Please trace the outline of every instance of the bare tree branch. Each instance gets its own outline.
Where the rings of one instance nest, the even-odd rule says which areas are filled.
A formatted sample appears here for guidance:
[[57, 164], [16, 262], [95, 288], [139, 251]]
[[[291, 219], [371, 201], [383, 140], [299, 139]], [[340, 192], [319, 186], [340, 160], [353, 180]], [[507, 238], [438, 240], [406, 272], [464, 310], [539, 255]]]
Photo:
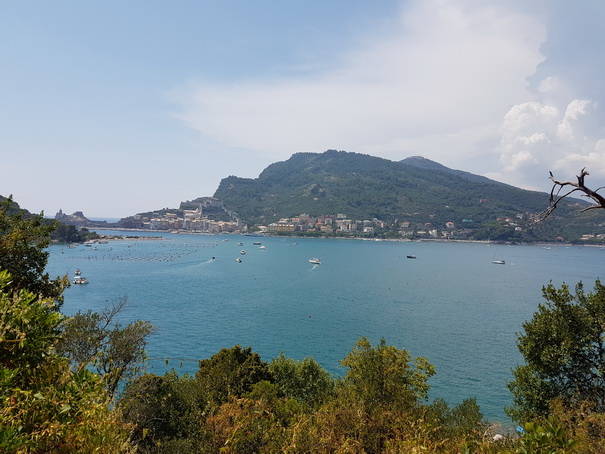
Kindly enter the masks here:
[[[585, 185], [585, 177], [590, 174], [583, 168], [577, 178], [577, 182], [569, 181], [560, 181], [554, 178], [552, 172], [549, 172], [549, 179], [554, 183], [550, 193], [549, 206], [532, 220], [531, 224], [537, 224], [547, 218], [556, 208], [558, 203], [563, 199], [575, 192], [581, 192], [583, 197], [587, 197], [591, 199], [596, 203], [581, 210], [582, 212], [598, 208], [605, 209], [605, 197], [597, 192], [604, 188], [600, 186], [597, 190], [592, 190]], [[569, 187], [574, 188], [560, 196], [561, 190], [565, 187]]]

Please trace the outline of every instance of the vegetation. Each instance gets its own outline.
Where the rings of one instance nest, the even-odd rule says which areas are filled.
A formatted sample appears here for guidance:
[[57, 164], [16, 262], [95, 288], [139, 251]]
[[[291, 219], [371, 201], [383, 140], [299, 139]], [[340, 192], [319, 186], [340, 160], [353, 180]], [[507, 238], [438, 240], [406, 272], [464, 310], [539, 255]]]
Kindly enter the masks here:
[[55, 229], [51, 234], [51, 241], [59, 243], [78, 243], [100, 238], [96, 232], [92, 232], [85, 228], [78, 229], [74, 226], [55, 221], [56, 226]]
[[[70, 368], [70, 361], [58, 351], [66, 331], [66, 319], [59, 312], [63, 289], [69, 284], [65, 276], [51, 280], [44, 270], [46, 266], [52, 226], [42, 222], [42, 216], [33, 216], [16, 208], [11, 199], [2, 202], [0, 213], [0, 442], [0, 452], [98, 452], [119, 453], [133, 451], [129, 441], [130, 427], [122, 422], [118, 413], [112, 409], [111, 393], [106, 392], [107, 380], [85, 367]], [[113, 348], [117, 345], [137, 349], [131, 338], [108, 342], [111, 348], [103, 350], [106, 361], [123, 376], [129, 375], [128, 365], [122, 361], [122, 351]], [[118, 328], [107, 333], [111, 337], [119, 338], [123, 331]], [[87, 334], [81, 330], [81, 343], [86, 344]]]
[[16, 291], [25, 290], [45, 298], [50, 298], [59, 307], [62, 302], [62, 295], [64, 288], [70, 284], [66, 279], [59, 277], [53, 279], [45, 272], [48, 256], [47, 248], [50, 243], [50, 236], [54, 227], [43, 222], [42, 216], [33, 216], [19, 209], [18, 205], [10, 198], [0, 200], [0, 270], [5, 270], [11, 275], [10, 288]]
[[305, 408], [310, 410], [319, 408], [333, 397], [335, 392], [335, 382], [332, 376], [326, 371], [312, 358], [306, 358], [301, 361], [298, 361], [285, 357], [282, 352], [278, 357], [274, 358], [269, 365], [269, 370], [278, 392], [282, 395], [295, 400]]
[[0, 271], [0, 452], [92, 452], [101, 449], [105, 452], [128, 452], [132, 450], [128, 442], [128, 427], [119, 422], [118, 414], [111, 410], [100, 377], [84, 369], [72, 372], [69, 368], [67, 359], [55, 353], [55, 347], [59, 339], [63, 317], [55, 309], [54, 300], [37, 295], [25, 289], [14, 289], [12, 277], [7, 271]]
[[523, 324], [524, 333], [519, 336], [519, 349], [527, 363], [516, 368], [514, 372], [515, 380], [510, 383], [509, 387], [514, 397], [514, 405], [508, 413], [517, 420], [525, 421], [549, 414], [551, 404], [555, 399], [568, 408], [578, 408], [585, 404], [598, 413], [605, 413], [605, 288], [598, 279], [593, 292], [586, 293], [582, 283], [578, 283], [573, 294], [566, 284], [557, 289], [551, 284], [543, 288], [543, 295], [547, 304], [541, 304], [531, 320]]
[[230, 349], [223, 349], [211, 358], [199, 361], [199, 369], [196, 376], [203, 385], [203, 391], [212, 405], [220, 406], [232, 397], [242, 397], [251, 391], [253, 385], [261, 381], [270, 379], [267, 364], [261, 360], [260, 356], [249, 348], [243, 349], [238, 345]]
[[191, 450], [181, 452], [236, 452], [404, 452], [408, 449], [426, 449], [444, 452], [454, 452], [466, 442], [482, 443], [487, 427], [473, 398], [450, 410], [442, 400], [431, 405], [426, 404], [427, 380], [434, 372], [432, 366], [424, 359], [413, 360], [406, 350], [387, 345], [383, 339], [375, 348], [363, 337], [341, 364], [348, 370], [343, 379], [337, 379], [329, 374], [311, 358], [295, 361], [280, 355], [267, 364], [255, 353], [239, 346], [222, 350], [208, 360], [200, 361], [200, 369], [194, 378], [186, 375], [181, 378], [173, 371], [162, 377], [150, 374], [139, 377], [129, 384], [118, 404], [126, 421], [136, 426], [138, 452], [171, 452], [178, 447]]
[[94, 370], [101, 376], [110, 397], [115, 395], [121, 383], [137, 374], [139, 368], [145, 360], [145, 348], [148, 336], [156, 330], [149, 321], [134, 321], [124, 327], [114, 321], [117, 315], [128, 302], [125, 297], [117, 303], [99, 313], [90, 310], [84, 313], [80, 311], [66, 320], [62, 328], [61, 339], [57, 346], [57, 351], [70, 360], [72, 370], [76, 371], [86, 368], [90, 368]]

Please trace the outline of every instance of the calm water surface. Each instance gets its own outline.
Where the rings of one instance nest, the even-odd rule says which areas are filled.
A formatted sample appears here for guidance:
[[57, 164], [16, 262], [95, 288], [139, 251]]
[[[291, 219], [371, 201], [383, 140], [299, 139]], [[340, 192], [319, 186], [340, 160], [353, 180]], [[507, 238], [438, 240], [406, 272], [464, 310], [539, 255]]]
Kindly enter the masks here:
[[[589, 290], [604, 268], [605, 250], [588, 247], [499, 246], [467, 243], [358, 241], [352, 240], [260, 238], [230, 235], [214, 236], [163, 234], [163, 240], [128, 240], [72, 249], [62, 246], [51, 246], [48, 270], [51, 275], [69, 274], [80, 268], [91, 284], [67, 288], [63, 312], [69, 315], [81, 310], [98, 310], [126, 295], [130, 303], [121, 315], [123, 324], [135, 319], [149, 320], [159, 328], [148, 344], [151, 371], [161, 374], [173, 367], [182, 372], [196, 372], [197, 360], [210, 357], [222, 348], [238, 344], [251, 347], [267, 361], [281, 353], [298, 360], [311, 355], [331, 373], [342, 374], [339, 363], [353, 347], [358, 338], [365, 335], [374, 345], [383, 337], [389, 344], [406, 349], [414, 356], [427, 357], [438, 373], [431, 379], [431, 398], [442, 397], [453, 406], [468, 397], [476, 397], [484, 415], [492, 421], [507, 422], [503, 408], [511, 403], [506, 383], [512, 379], [511, 369], [522, 361], [516, 347], [516, 336], [542, 300], [540, 289], [551, 281], [559, 287], [563, 281], [572, 286], [581, 280]], [[314, 256], [322, 259], [322, 265], [312, 265], [307, 261]], [[505, 265], [491, 264], [494, 257], [507, 261]], [[261, 249], [252, 241], [260, 241], [267, 249]], [[166, 367], [163, 357], [173, 358]]]

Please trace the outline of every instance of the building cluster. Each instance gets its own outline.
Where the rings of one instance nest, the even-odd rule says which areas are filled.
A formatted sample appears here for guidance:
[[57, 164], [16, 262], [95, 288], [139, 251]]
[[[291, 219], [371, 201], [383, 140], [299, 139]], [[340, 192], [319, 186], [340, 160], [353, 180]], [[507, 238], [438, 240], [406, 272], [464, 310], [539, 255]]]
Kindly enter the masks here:
[[220, 221], [209, 219], [203, 215], [200, 207], [193, 210], [183, 210], [182, 215], [175, 213], [168, 212], [162, 213], [156, 213], [150, 216], [142, 215], [136, 215], [132, 217], [133, 221], [139, 223], [142, 229], [156, 230], [183, 231], [205, 233], [231, 233], [240, 232], [244, 229], [239, 219], [235, 221]]
[[106, 221], [93, 221], [86, 218], [82, 212], [76, 212], [71, 215], [64, 214], [61, 210], [55, 215], [55, 219], [67, 224], [82, 228], [103, 228], [174, 231], [185, 231], [197, 233], [237, 233], [247, 231], [238, 218], [232, 221], [213, 220], [203, 215], [201, 207], [191, 210], [173, 210], [177, 212], [163, 211], [147, 214], [139, 214], [122, 219], [114, 224]]
[[[402, 238], [456, 239], [466, 239], [470, 237], [475, 228], [473, 220], [463, 219], [458, 225], [450, 220], [444, 223], [435, 222], [433, 214], [428, 216], [428, 222], [400, 221], [393, 223], [387, 223], [376, 218], [369, 220], [350, 220], [345, 214], [329, 215], [314, 217], [304, 214], [295, 217], [283, 218], [266, 226], [256, 226], [260, 230], [267, 233], [314, 232], [329, 234], [364, 234], [371, 235], [375, 233], [383, 233], [387, 230], [391, 232], [396, 232]], [[504, 226], [511, 227], [518, 231], [524, 230], [518, 222], [529, 215], [518, 214], [515, 218], [500, 218], [496, 219]], [[406, 213], [407, 216], [417, 216], [421, 213]]]
[[447, 222], [439, 228], [431, 223], [425, 223], [399, 222], [394, 225], [389, 225], [385, 222], [375, 218], [368, 220], [349, 220], [345, 214], [325, 215], [314, 217], [304, 214], [291, 218], [283, 218], [266, 226], [257, 226], [261, 231], [266, 233], [303, 232], [315, 232], [327, 234], [370, 234], [386, 229], [399, 231], [402, 237], [411, 236], [421, 236], [439, 238], [451, 237], [460, 233], [453, 222]]
[[603, 240], [605, 240], [605, 234], [585, 234], [581, 236], [581, 240], [584, 241]]
[[327, 234], [336, 232], [351, 233], [373, 233], [376, 227], [384, 228], [385, 224], [377, 219], [360, 221], [349, 220], [345, 214], [329, 215], [324, 215], [316, 217], [312, 217], [306, 214], [300, 214], [299, 216], [291, 218], [283, 218], [276, 222], [272, 223], [267, 226], [259, 226], [260, 230], [268, 233], [287, 232], [322, 232]]

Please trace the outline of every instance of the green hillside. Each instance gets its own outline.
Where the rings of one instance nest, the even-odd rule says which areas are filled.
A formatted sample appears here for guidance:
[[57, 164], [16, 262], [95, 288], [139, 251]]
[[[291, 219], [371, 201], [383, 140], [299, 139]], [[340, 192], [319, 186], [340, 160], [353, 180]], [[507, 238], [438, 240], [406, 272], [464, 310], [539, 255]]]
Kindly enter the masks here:
[[477, 223], [522, 213], [536, 213], [542, 211], [548, 203], [548, 194], [523, 190], [468, 173], [454, 170], [422, 158], [411, 158], [398, 162], [361, 154], [330, 150], [323, 153], [297, 153], [286, 161], [271, 164], [255, 179], [247, 179], [231, 176], [222, 180], [215, 194], [230, 209], [236, 211], [247, 223], [269, 223], [281, 217], [289, 217], [304, 213], [314, 216], [342, 213], [353, 219], [369, 219], [376, 218], [389, 222], [417, 217], [431, 218], [436, 222], [459, 222], [471, 220]]

